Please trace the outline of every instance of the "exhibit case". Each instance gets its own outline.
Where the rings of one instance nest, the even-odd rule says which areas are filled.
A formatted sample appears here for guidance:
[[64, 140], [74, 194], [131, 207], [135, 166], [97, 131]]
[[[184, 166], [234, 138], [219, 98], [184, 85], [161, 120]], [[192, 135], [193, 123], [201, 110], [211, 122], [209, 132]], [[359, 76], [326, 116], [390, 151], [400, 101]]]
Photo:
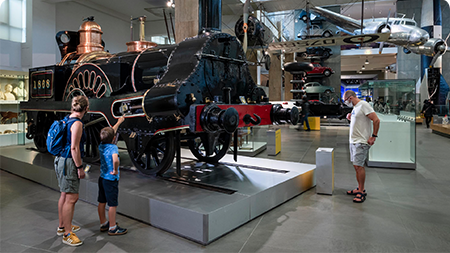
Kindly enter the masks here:
[[[258, 126], [254, 127], [249, 127], [239, 128], [237, 131], [237, 140], [238, 154], [248, 156], [255, 156], [259, 153], [265, 150], [267, 146], [267, 130], [269, 130], [268, 126]], [[234, 147], [234, 133], [233, 135], [230, 147], [229, 153], [233, 153]]]
[[30, 141], [25, 138], [26, 130], [26, 114], [20, 112], [20, 101], [24, 101], [28, 99], [28, 73], [24, 72], [10, 71], [0, 70], [0, 146], [20, 145]]
[[373, 103], [374, 111], [385, 114], [393, 114], [400, 115], [401, 111], [415, 112], [416, 108], [415, 80], [411, 79], [400, 79], [396, 80], [371, 80], [366, 82], [359, 87], [360, 93], [372, 94], [371, 99]]
[[416, 111], [415, 100], [416, 96], [415, 91], [415, 80], [373, 80], [361, 85], [359, 89], [369, 89], [373, 94], [374, 108], [380, 121], [380, 127], [376, 141], [369, 151], [367, 166], [393, 168], [416, 169], [416, 152], [415, 129]]

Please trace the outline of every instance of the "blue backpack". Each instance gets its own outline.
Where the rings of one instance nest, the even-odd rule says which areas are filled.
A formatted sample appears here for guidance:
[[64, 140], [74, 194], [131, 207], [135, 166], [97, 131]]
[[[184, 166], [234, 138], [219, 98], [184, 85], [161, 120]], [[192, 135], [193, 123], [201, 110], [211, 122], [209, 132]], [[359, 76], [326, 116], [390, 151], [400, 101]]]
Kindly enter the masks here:
[[68, 116], [64, 118], [65, 119], [54, 121], [49, 130], [46, 142], [48, 152], [52, 154], [52, 155], [59, 156], [64, 149], [66, 145], [67, 126], [75, 121], [80, 120], [78, 119], [69, 119], [69, 116]]

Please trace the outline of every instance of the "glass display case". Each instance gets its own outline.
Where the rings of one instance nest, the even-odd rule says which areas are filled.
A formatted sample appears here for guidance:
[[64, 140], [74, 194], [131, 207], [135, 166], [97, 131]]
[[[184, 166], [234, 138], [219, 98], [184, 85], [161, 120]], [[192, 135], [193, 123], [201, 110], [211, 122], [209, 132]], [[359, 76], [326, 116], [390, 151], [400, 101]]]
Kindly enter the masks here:
[[26, 114], [20, 112], [20, 101], [26, 101], [28, 98], [28, 77], [26, 72], [8, 71], [0, 70], [0, 146], [4, 146], [24, 144], [31, 141], [25, 138], [26, 130]]
[[[238, 150], [238, 154], [248, 156], [255, 156], [259, 153], [265, 150], [267, 146], [267, 134], [268, 126], [258, 126], [254, 127], [247, 127], [238, 129], [238, 146], [237, 144]], [[234, 134], [232, 139], [229, 153], [233, 153], [234, 147]]]
[[360, 86], [360, 90], [366, 90], [367, 94], [373, 94], [373, 107], [380, 121], [380, 127], [376, 141], [369, 151], [368, 166], [379, 167], [412, 169], [416, 169], [415, 134], [416, 106], [415, 80], [375, 80], [367, 82]]
[[369, 97], [373, 105], [375, 111], [384, 114], [391, 114], [400, 115], [401, 111], [416, 112], [416, 101], [415, 82], [413, 79], [409, 80], [400, 80], [371, 80], [366, 82], [359, 87], [361, 94], [370, 94], [372, 95], [360, 98], [365, 99]]

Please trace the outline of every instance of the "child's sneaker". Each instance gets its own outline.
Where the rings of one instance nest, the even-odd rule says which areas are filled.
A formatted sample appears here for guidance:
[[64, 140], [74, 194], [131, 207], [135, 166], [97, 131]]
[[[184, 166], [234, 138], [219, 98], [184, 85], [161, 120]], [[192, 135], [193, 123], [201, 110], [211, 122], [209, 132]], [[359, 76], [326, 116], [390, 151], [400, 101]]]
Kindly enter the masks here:
[[69, 233], [66, 237], [66, 235], [63, 236], [63, 240], [62, 240], [64, 244], [66, 244], [70, 246], [78, 246], [83, 244], [83, 242], [77, 237], [75, 233], [71, 232], [73, 233]]
[[[59, 228], [58, 226], [57, 231], [57, 236], [60, 236], [64, 235], [65, 231], [65, 229], [63, 228]], [[76, 232], [80, 230], [80, 227], [78, 226], [72, 225], [72, 232]]]
[[120, 228], [117, 224], [116, 227], [114, 230], [110, 230], [108, 231], [108, 235], [122, 235], [127, 233], [127, 229], [123, 228]]
[[100, 230], [101, 232], [105, 232], [109, 230], [109, 220], [106, 225], [102, 225], [100, 226]]
[[[109, 220], [106, 225], [102, 225], [100, 226], [100, 230], [101, 232], [105, 232], [108, 231], [110, 226], [109, 225]], [[116, 225], [118, 225], [118, 222], [116, 222]]]

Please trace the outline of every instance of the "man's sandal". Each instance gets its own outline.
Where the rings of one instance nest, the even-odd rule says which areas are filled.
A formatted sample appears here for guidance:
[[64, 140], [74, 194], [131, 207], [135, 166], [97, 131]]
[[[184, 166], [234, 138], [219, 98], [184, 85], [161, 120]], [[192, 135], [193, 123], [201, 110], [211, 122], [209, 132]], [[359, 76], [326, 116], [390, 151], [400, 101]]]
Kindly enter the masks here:
[[[357, 195], [355, 194], [359, 193], [359, 188], [355, 188], [357, 189], [351, 190], [346, 192], [348, 196], [349, 195]], [[367, 195], [366, 190], [362, 191], [366, 194], [364, 195]]]
[[358, 203], [363, 203], [366, 199], [366, 194], [358, 192], [353, 200], [353, 202]]

